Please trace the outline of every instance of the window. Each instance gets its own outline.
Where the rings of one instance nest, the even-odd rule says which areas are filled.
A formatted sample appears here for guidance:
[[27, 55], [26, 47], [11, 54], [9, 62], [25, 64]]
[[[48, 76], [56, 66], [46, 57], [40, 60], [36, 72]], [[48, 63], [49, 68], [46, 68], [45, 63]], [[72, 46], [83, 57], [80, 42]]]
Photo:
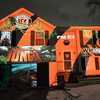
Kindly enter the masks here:
[[69, 52], [64, 52], [64, 66], [65, 70], [70, 70], [71, 68], [71, 53]]
[[31, 45], [46, 45], [48, 41], [49, 36], [49, 32], [47, 31], [43, 32], [39, 32], [31, 31]]
[[64, 55], [64, 60], [71, 60], [71, 53], [69, 52], [65, 52]]
[[91, 44], [93, 46], [97, 45], [96, 44], [97, 39], [100, 39], [100, 32], [99, 31], [87, 30], [81, 30], [80, 33], [80, 43], [81, 47], [83, 47], [87, 45], [87, 44]]
[[35, 32], [35, 41], [36, 45], [44, 45], [45, 43], [45, 33], [43, 32]]

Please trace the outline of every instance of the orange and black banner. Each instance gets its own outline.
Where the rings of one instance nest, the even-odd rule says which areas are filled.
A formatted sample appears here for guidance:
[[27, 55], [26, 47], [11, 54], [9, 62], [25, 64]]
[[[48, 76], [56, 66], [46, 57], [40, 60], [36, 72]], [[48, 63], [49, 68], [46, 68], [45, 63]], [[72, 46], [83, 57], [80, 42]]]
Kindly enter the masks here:
[[55, 48], [50, 46], [26, 46], [22, 47], [10, 48], [8, 52], [7, 58], [7, 62], [10, 63], [22, 63], [37, 62], [35, 63], [44, 62], [55, 61], [56, 60], [55, 55]]

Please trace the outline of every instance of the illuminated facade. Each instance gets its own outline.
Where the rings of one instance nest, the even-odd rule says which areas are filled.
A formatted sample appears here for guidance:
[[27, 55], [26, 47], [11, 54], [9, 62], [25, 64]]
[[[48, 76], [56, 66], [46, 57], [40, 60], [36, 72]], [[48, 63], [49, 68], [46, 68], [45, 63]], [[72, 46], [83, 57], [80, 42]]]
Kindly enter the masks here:
[[[56, 86], [58, 83], [59, 77], [63, 79], [67, 82], [79, 79], [82, 76], [99, 76], [100, 74], [100, 26], [74, 26], [63, 28], [58, 28], [57, 30], [57, 27], [49, 23], [43, 19], [30, 12], [23, 8], [22, 8], [2, 19], [0, 21], [0, 29], [1, 33], [0, 38], [0, 45], [2, 46], [6, 46], [10, 47], [7, 58], [8, 63], [12, 64], [23, 63], [37, 63], [37, 72], [40, 80], [42, 81], [42, 78], [46, 81], [46, 78], [48, 81], [49, 86]], [[50, 48], [43, 48], [43, 51], [36, 50], [35, 51], [34, 46], [50, 46]], [[25, 50], [23, 47], [28, 47], [32, 49]], [[41, 58], [40, 54], [42, 54], [46, 55]], [[54, 46], [56, 48], [51, 48]], [[46, 71], [46, 75], [44, 75], [45, 73]]]
[[[4, 18], [0, 20], [0, 29], [1, 33], [5, 34], [3, 32], [8, 33], [5, 37], [1, 35], [1, 42], [5, 39], [7, 40], [8, 39], [7, 36], [11, 37], [9, 41], [12, 42], [8, 45], [8, 44], [6, 45], [6, 42], [1, 43], [1, 47], [2, 46], [27, 46], [40, 45], [46, 45], [48, 44], [48, 40], [55, 27], [55, 26], [51, 24], [39, 17], [38, 17], [33, 13], [32, 13], [29, 11], [23, 8], [22, 8], [18, 10]], [[2, 37], [3, 37], [5, 38], [2, 39]]]

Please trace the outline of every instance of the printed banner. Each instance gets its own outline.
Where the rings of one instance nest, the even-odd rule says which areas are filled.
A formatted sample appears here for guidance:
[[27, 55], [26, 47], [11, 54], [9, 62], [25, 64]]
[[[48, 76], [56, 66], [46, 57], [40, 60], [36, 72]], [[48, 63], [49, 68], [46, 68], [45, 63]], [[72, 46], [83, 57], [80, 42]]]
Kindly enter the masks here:
[[11, 70], [12, 74], [16, 74], [15, 75], [19, 73], [20, 73], [24, 74], [19, 77], [19, 78], [23, 80], [31, 81], [31, 84], [29, 84], [33, 87], [37, 87], [37, 64], [35, 63], [25, 63], [21, 64], [11, 64], [12, 68]]
[[25, 47], [21, 47], [11, 48], [8, 53], [7, 60], [9, 63], [17, 63], [32, 62], [36, 62], [36, 63], [40, 62], [44, 62], [55, 61], [56, 60], [55, 55], [55, 48], [52, 46], [23, 46]]
[[0, 32], [0, 46], [11, 46], [11, 32]]

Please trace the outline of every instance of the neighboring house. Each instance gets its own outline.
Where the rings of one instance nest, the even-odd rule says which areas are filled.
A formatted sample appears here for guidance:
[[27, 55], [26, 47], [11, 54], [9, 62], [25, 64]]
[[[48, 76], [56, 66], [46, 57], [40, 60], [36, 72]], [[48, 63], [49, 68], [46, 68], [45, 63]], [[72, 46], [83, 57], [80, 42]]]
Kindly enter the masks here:
[[[55, 44], [56, 52], [56, 62], [53, 63], [53, 65], [50, 65], [52, 69], [51, 73], [54, 73], [49, 75], [51, 75], [51, 86], [53, 82], [57, 82], [57, 76], [61, 78], [61, 76], [63, 77], [66, 82], [73, 81], [78, 81], [79, 78], [85, 76], [99, 76], [100, 74], [100, 42], [100, 27], [98, 26], [72, 26], [65, 30], [65, 32], [61, 35], [59, 36], [56, 35], [56, 41], [53, 45]], [[59, 37], [59, 39], [57, 39], [57, 37]]]

